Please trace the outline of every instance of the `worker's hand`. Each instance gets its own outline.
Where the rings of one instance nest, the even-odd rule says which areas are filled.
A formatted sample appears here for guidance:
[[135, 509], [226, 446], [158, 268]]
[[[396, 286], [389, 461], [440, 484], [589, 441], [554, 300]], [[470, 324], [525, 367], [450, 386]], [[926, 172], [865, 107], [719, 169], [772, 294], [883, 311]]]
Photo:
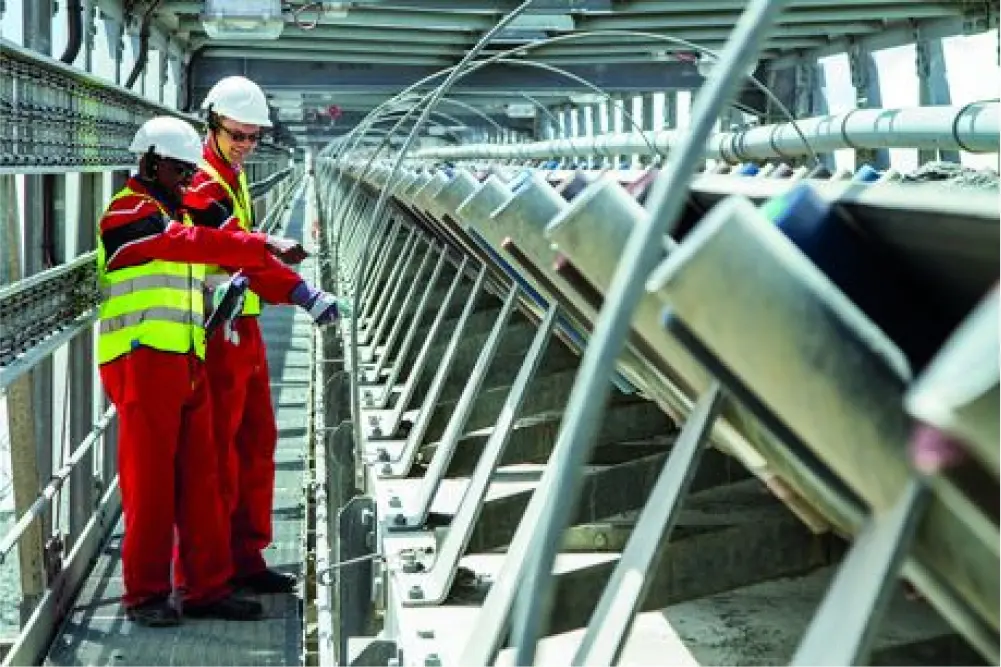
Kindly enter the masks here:
[[267, 240], [267, 246], [270, 252], [279, 259], [288, 264], [297, 264], [301, 262], [309, 256], [301, 244], [293, 240], [274, 236], [269, 236]]
[[308, 312], [316, 324], [322, 325], [332, 323], [341, 318], [350, 317], [351, 313], [350, 305], [346, 301], [337, 299], [334, 295], [324, 291], [315, 289], [303, 281], [290, 293], [290, 301]]

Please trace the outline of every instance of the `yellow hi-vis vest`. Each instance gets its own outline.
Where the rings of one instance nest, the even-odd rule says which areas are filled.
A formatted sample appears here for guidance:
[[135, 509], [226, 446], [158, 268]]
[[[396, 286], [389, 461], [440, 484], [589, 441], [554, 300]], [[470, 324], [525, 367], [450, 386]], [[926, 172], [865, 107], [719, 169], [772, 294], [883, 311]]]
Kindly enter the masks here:
[[[223, 187], [233, 204], [234, 210], [234, 216], [238, 218], [241, 228], [246, 232], [251, 232], [252, 213], [251, 208], [252, 202], [246, 177], [245, 172], [241, 171], [238, 176], [241, 197], [237, 197], [235, 192], [221, 175], [207, 161], [203, 161], [202, 167], [218, 183]], [[260, 297], [249, 289], [245, 291], [244, 305], [240, 315], [247, 316], [255, 316], [260, 315], [262, 309]], [[217, 267], [209, 267], [209, 273], [222, 273], [222, 270]]]
[[[199, 358], [205, 359], [205, 346], [203, 286], [205, 273], [205, 265], [154, 260], [138, 265], [107, 271], [106, 266], [106, 252], [99, 233], [97, 244], [98, 283], [103, 296], [99, 311], [98, 364], [107, 363], [141, 346], [174, 353], [194, 352]], [[114, 196], [113, 201], [131, 195], [142, 195], [127, 187]], [[151, 197], [166, 217], [170, 217], [161, 204]], [[190, 226], [192, 222], [186, 215], [183, 223]]]

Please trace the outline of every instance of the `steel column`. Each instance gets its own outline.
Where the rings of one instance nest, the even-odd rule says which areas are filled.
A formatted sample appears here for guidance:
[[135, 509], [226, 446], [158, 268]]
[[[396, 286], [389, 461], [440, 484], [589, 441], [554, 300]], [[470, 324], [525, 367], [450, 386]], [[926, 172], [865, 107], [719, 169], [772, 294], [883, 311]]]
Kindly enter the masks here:
[[[70, 441], [73, 446], [82, 441], [91, 430], [94, 419], [94, 394], [95, 378], [93, 353], [94, 337], [94, 327], [88, 327], [75, 338], [70, 345], [70, 389], [71, 405], [65, 408], [71, 410]], [[76, 542], [90, 519], [94, 505], [94, 458], [92, 452], [88, 452], [78, 463], [70, 477], [70, 514], [67, 553]], [[77, 244], [76, 248], [78, 255], [91, 250], [96, 246], [98, 176], [91, 174], [82, 174], [80, 180], [78, 208]]]

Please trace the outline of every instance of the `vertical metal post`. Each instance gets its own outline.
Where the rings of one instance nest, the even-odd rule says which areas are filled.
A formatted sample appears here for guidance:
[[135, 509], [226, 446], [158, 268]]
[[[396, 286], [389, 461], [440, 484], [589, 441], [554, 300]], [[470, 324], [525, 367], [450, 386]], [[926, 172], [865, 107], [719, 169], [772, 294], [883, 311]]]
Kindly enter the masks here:
[[159, 52], [159, 80], [157, 83], [157, 99], [160, 104], [164, 104], [165, 100], [165, 89], [168, 82], [169, 52], [169, 41], [163, 50]]
[[[596, 104], [591, 106], [591, 125], [589, 129], [591, 136], [599, 136], [602, 132], [602, 107]], [[602, 162], [603, 158], [593, 157], [591, 163], [591, 168], [598, 169], [602, 166]]]
[[[16, 515], [23, 515], [35, 501], [39, 490], [39, 482], [34, 421], [31, 416], [32, 374], [24, 374], [7, 388], [7, 413], [13, 483], [14, 507]], [[45, 581], [42, 555], [44, 544], [41, 521], [35, 519], [24, 533], [18, 544], [22, 597], [20, 612], [22, 624], [27, 620], [44, 591]], [[2, 260], [12, 281], [19, 279], [22, 273], [20, 264], [19, 249], [21, 245], [18, 200], [14, 175], [1, 175], [0, 182], [6, 203], [3, 220], [4, 234], [7, 250]]]
[[[46, 268], [43, 244], [44, 220], [54, 218], [54, 175], [26, 175], [24, 179], [24, 263], [20, 277], [32, 276]], [[31, 372], [31, 393], [29, 413], [34, 422], [33, 428], [37, 490], [51, 478], [53, 453], [53, 363], [51, 356], [37, 365]], [[47, 56], [51, 55], [52, 0], [42, 0], [24, 4], [23, 25], [26, 46]], [[48, 512], [41, 518], [41, 529], [43, 542], [51, 532], [52, 514]], [[24, 590], [26, 604], [30, 593]], [[41, 591], [32, 591], [31, 595], [41, 595]]]
[[[70, 343], [70, 390], [71, 404], [70, 441], [73, 447], [80, 443], [90, 431], [94, 422], [94, 399], [93, 395], [94, 383], [93, 327], [87, 327]], [[70, 512], [67, 551], [72, 547], [92, 514], [94, 506], [93, 449], [75, 467], [70, 478]], [[79, 205], [77, 236], [77, 253], [82, 254], [96, 248], [96, 194], [98, 175], [91, 173], [84, 173], [80, 175]]]
[[83, 23], [82, 27], [83, 31], [84, 68], [87, 72], [91, 72], [93, 68], [93, 55], [94, 45], [95, 25], [97, 10], [96, 4], [97, 0], [84, 0], [83, 7]]
[[[648, 93], [641, 96], [642, 103], [641, 108], [641, 118], [637, 119], [640, 124], [641, 130], [651, 132], [656, 129], [654, 115], [654, 101], [652, 93]], [[644, 154], [640, 159], [640, 163], [644, 166], [648, 166], [653, 160], [653, 156]]]
[[672, 90], [665, 93], [665, 97], [663, 113], [663, 118], [659, 121], [661, 126], [655, 129], [667, 128], [668, 129], [677, 129], [678, 123], [678, 96], [677, 92]]
[[[824, 68], [815, 60], [809, 63], [804, 63], [797, 68], [809, 68], [809, 75], [805, 77], [804, 84], [809, 86], [808, 90], [796, 90], [796, 103], [792, 113], [798, 118], [804, 117], [821, 116], [829, 113], [828, 101], [826, 95], [826, 76]], [[836, 164], [833, 153], [818, 154], [822, 164], [833, 174], [836, 170]], [[808, 104], [803, 103], [803, 96], [808, 97]], [[785, 122], [784, 118], [775, 122]], [[797, 86], [800, 80], [797, 75]], [[774, 76], [774, 70], [769, 74]], [[776, 108], [774, 113], [779, 112]]]
[[[919, 106], [947, 105], [951, 104], [950, 89], [945, 66], [945, 61], [941, 39], [925, 37], [919, 27], [915, 32], [915, 64], [919, 85]], [[918, 163], [921, 164], [938, 159], [951, 162], [959, 163], [960, 159], [958, 151], [940, 151], [932, 150], [918, 150]]]
[[[623, 111], [625, 107], [625, 98], [622, 94], [613, 96], [608, 107], [608, 126], [610, 131], [614, 133], [620, 133], [624, 131], [624, 120]], [[614, 169], [619, 169], [623, 158], [622, 154], [615, 154], [612, 158], [612, 165]]]
[[114, 43], [114, 57], [115, 61], [114, 76], [115, 83], [121, 85], [122, 83], [122, 69], [124, 54], [125, 24], [124, 19], [120, 22], [115, 22], [116, 34], [116, 39]]
[[[882, 106], [879, 73], [872, 54], [856, 43], [851, 46], [848, 53], [852, 84], [856, 93], [856, 103], [859, 108], [877, 108]], [[884, 149], [856, 149], [855, 154], [856, 169], [867, 163], [875, 169], [886, 169], [890, 166], [888, 150]]]

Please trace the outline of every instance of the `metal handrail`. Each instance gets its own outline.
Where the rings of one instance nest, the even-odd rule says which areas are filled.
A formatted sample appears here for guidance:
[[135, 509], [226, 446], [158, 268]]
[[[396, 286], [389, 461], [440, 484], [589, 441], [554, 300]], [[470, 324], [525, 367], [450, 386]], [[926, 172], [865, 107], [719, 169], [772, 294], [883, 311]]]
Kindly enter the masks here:
[[85, 456], [110, 424], [116, 413], [116, 409], [112, 405], [95, 424], [93, 428], [62, 466], [55, 472], [47, 485], [43, 488], [33, 504], [21, 516], [13, 527], [0, 541], [0, 564], [4, 563], [7, 555], [14, 547], [31, 524], [52, 501], [75, 467]]
[[[91, 326], [97, 315], [96, 307], [85, 307], [71, 314], [65, 322], [71, 326], [47, 337], [21, 354], [11, 362], [5, 365], [0, 365], [0, 388], [5, 388], [46, 358], [64, 343], [73, 338], [86, 327]], [[96, 261], [96, 251], [90, 251], [67, 263], [41, 272], [0, 288], [0, 302], [16, 298], [27, 290], [41, 286]], [[274, 205], [262, 222], [262, 230], [273, 231], [284, 210], [284, 204], [297, 190], [298, 183], [285, 193], [279, 205]], [[297, 173], [291, 170], [284, 175]]]

